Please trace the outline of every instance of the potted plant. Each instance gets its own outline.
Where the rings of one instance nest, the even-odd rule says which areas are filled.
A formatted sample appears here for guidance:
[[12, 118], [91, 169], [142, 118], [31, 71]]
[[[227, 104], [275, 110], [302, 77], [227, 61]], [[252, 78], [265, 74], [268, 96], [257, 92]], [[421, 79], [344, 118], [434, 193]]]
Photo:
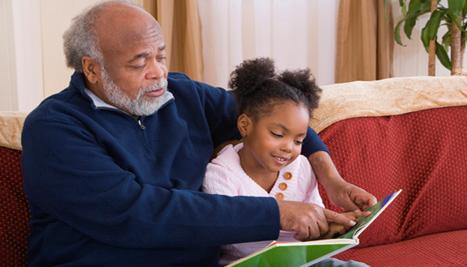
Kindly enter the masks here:
[[[450, 70], [452, 74], [458, 74], [462, 73], [462, 65], [466, 39], [467, 21], [466, 22], [467, 8], [467, 0], [448, 0], [447, 5], [438, 0], [399, 0], [402, 16], [396, 25], [394, 31], [394, 36], [395, 40], [398, 44], [403, 46], [400, 33], [402, 27], [406, 36], [410, 39], [412, 34], [413, 29], [417, 21], [420, 17], [430, 15], [429, 19], [424, 26], [421, 33], [421, 39], [425, 48], [429, 54], [429, 66], [428, 71], [429, 75], [435, 75], [435, 55], [439, 59], [443, 66]], [[448, 27], [446, 32], [442, 37], [438, 36], [438, 32], [442, 26]], [[450, 57], [447, 55], [450, 49]]]

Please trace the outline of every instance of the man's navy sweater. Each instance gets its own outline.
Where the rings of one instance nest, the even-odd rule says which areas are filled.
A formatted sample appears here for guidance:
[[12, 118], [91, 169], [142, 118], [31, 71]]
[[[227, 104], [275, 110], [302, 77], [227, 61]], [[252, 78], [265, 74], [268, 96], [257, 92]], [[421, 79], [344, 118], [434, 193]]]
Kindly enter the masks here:
[[[23, 153], [22, 166], [26, 194], [30, 203], [32, 232], [29, 243], [28, 259], [31, 266], [216, 266], [220, 244], [274, 239], [278, 236], [280, 225], [277, 203], [273, 198], [250, 197], [229, 197], [218, 195], [211, 195], [199, 192], [206, 166], [213, 152], [213, 148], [225, 141], [237, 137], [235, 105], [232, 95], [224, 90], [193, 81], [183, 74], [173, 73], [169, 75], [169, 90], [175, 97], [151, 116], [136, 118], [118, 110], [97, 108], [85, 92], [84, 75], [75, 72], [67, 89], [43, 101], [26, 119], [22, 137]], [[310, 130], [302, 151], [306, 155], [326, 148], [314, 132]]]

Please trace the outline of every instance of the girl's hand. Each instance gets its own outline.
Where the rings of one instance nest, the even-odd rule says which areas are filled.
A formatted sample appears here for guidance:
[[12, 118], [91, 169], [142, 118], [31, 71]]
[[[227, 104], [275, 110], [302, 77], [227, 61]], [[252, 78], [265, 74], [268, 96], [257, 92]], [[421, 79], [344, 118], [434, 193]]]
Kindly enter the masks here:
[[343, 225], [335, 223], [330, 223], [328, 226], [329, 231], [320, 237], [322, 239], [329, 239], [336, 238], [341, 235], [347, 232], [346, 228]]
[[291, 201], [283, 201], [277, 200], [280, 216], [280, 224], [282, 230], [295, 232], [295, 239], [305, 241], [317, 239], [329, 231], [328, 226], [328, 222], [332, 222], [340, 225], [344, 225], [348, 227], [355, 225], [355, 221], [349, 220], [348, 216], [326, 209], [314, 204]]
[[[351, 227], [337, 223], [333, 222], [329, 222], [328, 227], [328, 232], [324, 234], [319, 238], [324, 239], [328, 239], [335, 238], [347, 232]], [[356, 210], [355, 211], [345, 212], [340, 214], [348, 218], [349, 220], [356, 221], [361, 217], [366, 217], [372, 214], [368, 211], [364, 211]]]
[[344, 212], [342, 213], [341, 214], [345, 216], [349, 219], [355, 221], [356, 221], [361, 217], [366, 217], [370, 215], [372, 213], [368, 211], [362, 211], [358, 209], [357, 210]]

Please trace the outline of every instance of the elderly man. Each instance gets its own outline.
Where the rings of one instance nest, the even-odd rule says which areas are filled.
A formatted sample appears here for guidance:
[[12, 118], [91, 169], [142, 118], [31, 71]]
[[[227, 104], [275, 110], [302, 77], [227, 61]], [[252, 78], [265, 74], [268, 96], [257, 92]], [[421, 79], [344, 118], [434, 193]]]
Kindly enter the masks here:
[[[165, 64], [166, 51], [159, 24], [141, 8], [125, 2], [113, 1], [98, 4], [75, 18], [71, 26], [64, 35], [64, 46], [68, 65], [75, 69], [68, 88], [42, 102], [26, 119], [23, 134], [23, 170], [26, 193], [30, 203], [32, 232], [29, 244], [29, 265], [37, 266], [216, 266], [220, 244], [275, 239], [281, 229], [293, 231], [303, 240], [317, 237], [326, 231], [330, 221], [348, 225], [353, 224], [346, 217], [312, 205], [257, 197], [231, 197], [199, 193], [206, 166], [216, 145], [239, 136], [235, 125], [235, 108], [232, 96], [224, 90], [191, 80], [185, 74], [169, 73]], [[342, 180], [329, 159], [324, 145], [311, 129], [305, 143], [303, 153], [309, 156], [316, 173], [335, 203], [348, 209], [367, 206], [375, 202], [374, 197], [363, 190]]]

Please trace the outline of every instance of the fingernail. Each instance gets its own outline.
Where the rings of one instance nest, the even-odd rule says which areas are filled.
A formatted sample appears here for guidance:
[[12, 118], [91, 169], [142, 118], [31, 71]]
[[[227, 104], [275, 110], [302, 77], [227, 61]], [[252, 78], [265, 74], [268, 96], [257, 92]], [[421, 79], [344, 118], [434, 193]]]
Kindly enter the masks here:
[[357, 223], [355, 221], [351, 220], [350, 223], [351, 226], [353, 226]]

